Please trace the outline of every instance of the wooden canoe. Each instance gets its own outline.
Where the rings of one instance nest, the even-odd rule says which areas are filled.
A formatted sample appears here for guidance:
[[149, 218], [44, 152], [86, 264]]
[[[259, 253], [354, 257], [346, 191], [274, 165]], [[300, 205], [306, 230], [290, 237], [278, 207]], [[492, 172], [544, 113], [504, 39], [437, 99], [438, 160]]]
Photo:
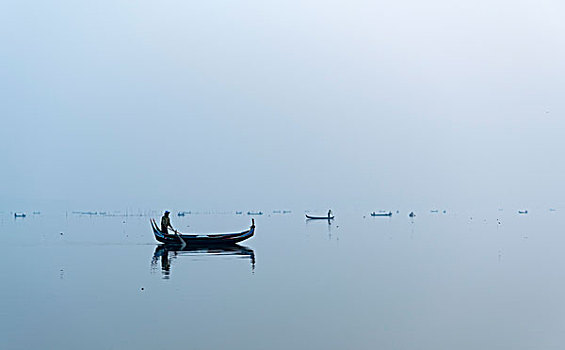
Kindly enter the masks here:
[[162, 232], [154, 219], [151, 219], [151, 226], [156, 240], [162, 243], [176, 245], [223, 245], [235, 244], [242, 241], [250, 238], [254, 235], [255, 229], [254, 221], [252, 218], [252, 224], [248, 230], [236, 233], [189, 234], [181, 233]]
[[388, 217], [392, 216], [392, 212], [384, 213], [378, 213], [374, 212], [370, 214], [373, 217]]
[[334, 219], [334, 216], [313, 216], [306, 214], [305, 215], [307, 219], [318, 220], [330, 220]]

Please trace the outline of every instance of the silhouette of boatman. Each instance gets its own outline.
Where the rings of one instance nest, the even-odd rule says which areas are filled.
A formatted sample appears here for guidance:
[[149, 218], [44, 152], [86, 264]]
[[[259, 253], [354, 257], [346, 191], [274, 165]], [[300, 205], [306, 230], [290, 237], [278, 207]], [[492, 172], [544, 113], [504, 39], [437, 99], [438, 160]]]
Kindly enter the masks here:
[[161, 219], [161, 231], [164, 233], [168, 233], [168, 228], [170, 227], [174, 232], [174, 229], [171, 224], [170, 222], [169, 213], [170, 213], [169, 211], [165, 211], [164, 214]]

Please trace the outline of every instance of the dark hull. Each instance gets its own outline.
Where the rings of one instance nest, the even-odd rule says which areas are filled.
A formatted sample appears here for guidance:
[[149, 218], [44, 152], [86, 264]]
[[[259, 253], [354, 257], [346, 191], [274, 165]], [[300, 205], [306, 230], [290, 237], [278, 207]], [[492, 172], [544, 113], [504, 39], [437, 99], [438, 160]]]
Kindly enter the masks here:
[[392, 213], [371, 213], [370, 215], [373, 217], [388, 217], [392, 216]]
[[318, 220], [330, 220], [334, 219], [334, 216], [326, 216], [322, 217], [316, 216], [311, 216], [307, 214], [305, 214], [305, 215], [307, 219]]
[[232, 245], [250, 238], [254, 235], [255, 228], [254, 221], [249, 230], [237, 233], [217, 234], [171, 234], [162, 232], [159, 228], [154, 220], [152, 218], [151, 224], [156, 240], [162, 243], [170, 245], [183, 245], [185, 244], [193, 246], [210, 246], [215, 245], [219, 246], [224, 245]]

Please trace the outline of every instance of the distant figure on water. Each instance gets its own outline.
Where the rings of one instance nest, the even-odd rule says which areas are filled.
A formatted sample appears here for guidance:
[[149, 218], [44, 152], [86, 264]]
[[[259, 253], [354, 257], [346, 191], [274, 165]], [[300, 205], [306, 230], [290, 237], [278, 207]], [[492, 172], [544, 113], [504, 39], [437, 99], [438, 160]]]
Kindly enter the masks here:
[[330, 218], [332, 213], [331, 208], [328, 212], [328, 218]]
[[168, 228], [170, 227], [173, 231], [174, 229], [170, 222], [169, 213], [170, 213], [169, 211], [165, 211], [164, 214], [161, 219], [161, 231], [164, 233], [168, 233]]

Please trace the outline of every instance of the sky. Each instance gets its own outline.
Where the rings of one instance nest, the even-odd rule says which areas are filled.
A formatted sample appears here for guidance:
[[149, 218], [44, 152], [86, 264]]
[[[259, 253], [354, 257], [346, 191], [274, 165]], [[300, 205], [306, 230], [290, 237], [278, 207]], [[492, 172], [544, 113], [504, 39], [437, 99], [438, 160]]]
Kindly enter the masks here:
[[565, 3], [556, 0], [488, 1], [407, 0], [373, 1], [163, 1], [22, 1], [0, 3], [0, 165], [0, 210], [60, 205], [69, 208], [112, 208], [125, 206], [155, 208], [246, 208], [323, 207], [470, 206], [558, 207], [565, 205], [564, 118], [565, 48]]

